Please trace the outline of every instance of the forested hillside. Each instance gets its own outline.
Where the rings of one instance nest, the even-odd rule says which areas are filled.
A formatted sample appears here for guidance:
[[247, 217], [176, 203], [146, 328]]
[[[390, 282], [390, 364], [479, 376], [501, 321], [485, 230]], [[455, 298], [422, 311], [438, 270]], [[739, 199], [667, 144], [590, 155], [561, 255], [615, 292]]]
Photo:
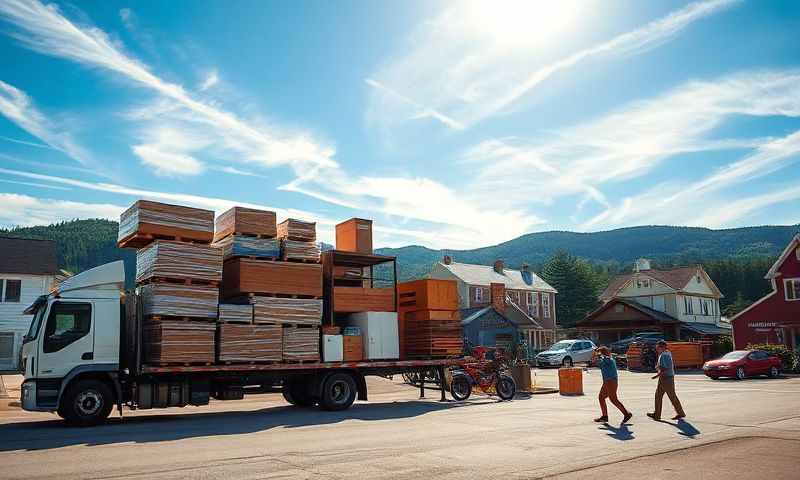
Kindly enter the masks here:
[[[405, 279], [425, 276], [433, 263], [441, 259], [446, 252], [460, 262], [490, 265], [495, 259], [502, 259], [511, 269], [527, 263], [561, 292], [558, 300], [559, 320], [562, 325], [572, 324], [594, 306], [596, 296], [607, 284], [610, 277], [618, 273], [630, 271], [633, 261], [640, 257], [650, 258], [657, 268], [701, 263], [726, 296], [722, 303], [724, 313], [732, 314], [769, 291], [769, 284], [763, 279], [763, 275], [794, 234], [800, 232], [800, 225], [792, 226], [767, 226], [720, 230], [700, 228], [660, 226], [643, 226], [595, 233], [549, 232], [528, 234], [498, 245], [471, 250], [434, 250], [419, 246], [379, 249], [378, 253], [397, 256], [400, 278]], [[96, 220], [78, 220], [51, 225], [0, 230], [0, 234], [24, 237], [51, 239], [57, 241], [59, 266], [74, 273], [111, 261], [121, 259], [125, 261], [128, 282], [131, 286], [135, 270], [135, 252], [116, 248], [117, 221]]]

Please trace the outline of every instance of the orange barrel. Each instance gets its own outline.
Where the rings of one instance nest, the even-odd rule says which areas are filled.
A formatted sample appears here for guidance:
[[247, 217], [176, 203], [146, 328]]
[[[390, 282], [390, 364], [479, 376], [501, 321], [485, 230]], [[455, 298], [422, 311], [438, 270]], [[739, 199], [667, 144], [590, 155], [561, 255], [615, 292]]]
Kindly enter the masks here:
[[572, 368], [559, 368], [559, 391], [561, 395], [583, 395], [582, 368], [570, 367]]

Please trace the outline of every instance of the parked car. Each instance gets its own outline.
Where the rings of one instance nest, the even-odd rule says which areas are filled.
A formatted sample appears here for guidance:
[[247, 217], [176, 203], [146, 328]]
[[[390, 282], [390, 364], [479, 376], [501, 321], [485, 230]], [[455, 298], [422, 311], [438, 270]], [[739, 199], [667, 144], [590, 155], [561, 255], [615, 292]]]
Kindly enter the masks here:
[[733, 377], [741, 380], [749, 376], [762, 375], [766, 375], [772, 378], [776, 377], [780, 374], [781, 362], [780, 358], [764, 351], [756, 350], [736, 350], [728, 353], [718, 359], [706, 362], [703, 368], [705, 374], [709, 377], [715, 380], [723, 377]]
[[537, 366], [562, 366], [571, 367], [576, 363], [591, 362], [593, 352], [596, 347], [594, 343], [588, 340], [576, 339], [572, 340], [563, 340], [558, 342], [536, 356]]
[[635, 334], [632, 336], [614, 342], [609, 345], [609, 349], [614, 353], [620, 355], [625, 355], [630, 345], [635, 342], [648, 342], [650, 341], [654, 343], [660, 340], [664, 340], [665, 338], [662, 332], [641, 332]]

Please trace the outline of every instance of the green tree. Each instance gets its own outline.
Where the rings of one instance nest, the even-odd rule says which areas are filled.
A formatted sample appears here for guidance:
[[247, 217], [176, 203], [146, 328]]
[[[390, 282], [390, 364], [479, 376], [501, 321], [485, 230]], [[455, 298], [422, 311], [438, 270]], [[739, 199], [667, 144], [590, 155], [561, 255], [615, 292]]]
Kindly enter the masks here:
[[570, 255], [565, 251], [559, 250], [544, 264], [541, 277], [559, 292], [556, 298], [556, 311], [558, 324], [562, 327], [572, 327], [588, 313], [598, 305], [598, 294], [601, 282], [590, 263]]

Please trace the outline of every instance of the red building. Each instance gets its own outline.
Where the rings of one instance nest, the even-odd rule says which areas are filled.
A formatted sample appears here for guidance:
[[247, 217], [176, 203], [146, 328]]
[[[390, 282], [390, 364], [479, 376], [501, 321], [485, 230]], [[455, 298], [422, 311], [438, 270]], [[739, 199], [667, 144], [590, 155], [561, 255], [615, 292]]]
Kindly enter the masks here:
[[768, 272], [765, 278], [771, 281], [773, 291], [732, 318], [734, 341], [736, 349], [744, 349], [748, 343], [781, 343], [792, 349], [800, 348], [800, 234], [797, 234], [792, 240]]

